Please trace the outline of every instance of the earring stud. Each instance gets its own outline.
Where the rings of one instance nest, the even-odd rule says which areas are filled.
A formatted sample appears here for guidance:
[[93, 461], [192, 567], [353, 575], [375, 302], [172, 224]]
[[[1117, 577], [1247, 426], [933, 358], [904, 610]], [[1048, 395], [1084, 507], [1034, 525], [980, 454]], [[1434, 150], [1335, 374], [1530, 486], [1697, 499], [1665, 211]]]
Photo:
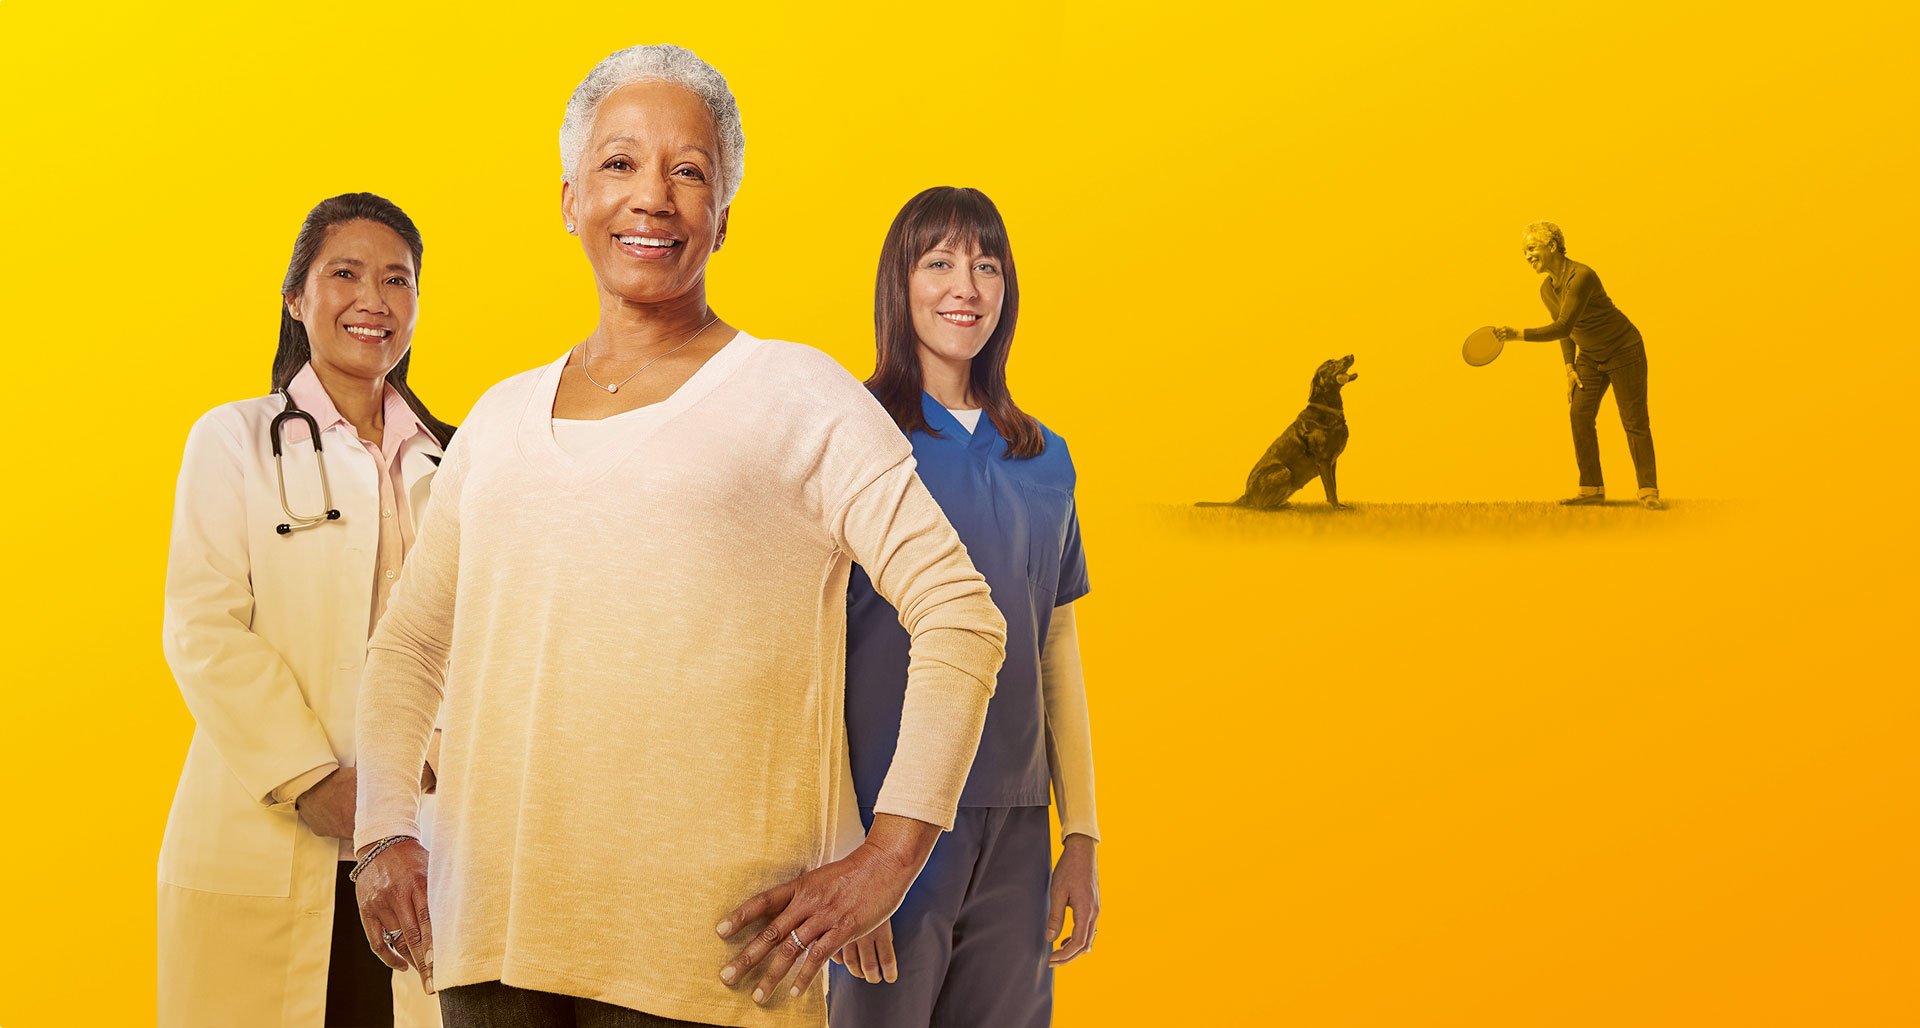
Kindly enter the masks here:
[[571, 221], [566, 222], [566, 231], [571, 235], [575, 230], [575, 224]]

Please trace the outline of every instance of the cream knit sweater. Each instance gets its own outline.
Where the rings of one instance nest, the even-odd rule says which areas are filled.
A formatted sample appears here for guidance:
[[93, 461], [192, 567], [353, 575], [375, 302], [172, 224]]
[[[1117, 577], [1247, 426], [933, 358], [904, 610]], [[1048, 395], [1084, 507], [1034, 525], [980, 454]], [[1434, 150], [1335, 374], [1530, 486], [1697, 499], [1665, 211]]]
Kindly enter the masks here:
[[572, 459], [553, 442], [550, 413], [564, 359], [500, 383], [482, 398], [456, 437], [389, 610], [372, 639], [358, 711], [360, 797], [355, 846], [396, 834], [415, 834], [416, 781], [437, 711], [444, 731], [429, 889], [439, 988], [488, 981], [597, 999], [667, 1017], [739, 1025], [824, 1024], [824, 973], [805, 995], [756, 1006], [749, 997], [756, 974], [730, 989], [717, 976], [736, 946], [715, 936], [714, 924], [749, 896], [824, 863], [842, 802], [845, 589], [851, 560], [861, 562], [914, 637], [899, 749], [876, 809], [950, 827], [1004, 650], [1004, 625], [956, 535], [914, 473], [908, 443], [861, 385], [818, 350], [739, 334], [624, 440]]

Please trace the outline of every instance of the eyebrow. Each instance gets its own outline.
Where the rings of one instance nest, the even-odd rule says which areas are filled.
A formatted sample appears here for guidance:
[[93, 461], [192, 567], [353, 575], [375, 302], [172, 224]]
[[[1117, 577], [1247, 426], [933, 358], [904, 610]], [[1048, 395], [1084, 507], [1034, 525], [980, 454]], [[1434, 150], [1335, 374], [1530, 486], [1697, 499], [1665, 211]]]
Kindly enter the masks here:
[[[602, 148], [619, 143], [641, 143], [646, 141], [629, 135], [619, 135], [605, 140], [600, 144]], [[681, 144], [680, 149], [684, 151], [691, 150], [705, 157], [709, 160], [713, 159], [712, 154], [703, 147], [693, 144]]]
[[[340, 257], [329, 260], [324, 266], [345, 265], [356, 267], [364, 267], [366, 262], [353, 258]], [[396, 263], [391, 263], [385, 266], [385, 270], [405, 272], [411, 274], [413, 269], [408, 265]]]

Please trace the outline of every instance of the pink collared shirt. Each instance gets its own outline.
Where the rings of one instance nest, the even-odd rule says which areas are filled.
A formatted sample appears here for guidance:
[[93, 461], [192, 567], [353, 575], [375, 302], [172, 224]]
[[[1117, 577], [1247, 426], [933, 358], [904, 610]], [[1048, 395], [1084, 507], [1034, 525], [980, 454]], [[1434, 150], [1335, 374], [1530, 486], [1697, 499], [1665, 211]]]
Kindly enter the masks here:
[[[340, 413], [309, 362], [290, 381], [288, 390], [295, 404], [312, 416], [322, 435], [336, 425], [345, 425], [385, 471], [379, 477], [380, 513], [372, 603], [368, 628], [369, 636], [386, 607], [402, 563], [414, 539], [399, 458], [404, 443], [416, 433], [431, 434], [390, 384], [384, 389], [383, 438], [378, 443], [358, 438], [358, 431]], [[340, 766], [330, 762], [307, 772], [276, 788], [270, 797], [276, 802], [291, 802]], [[288, 424], [286, 439], [291, 442], [305, 438], [305, 424], [296, 420]], [[354, 860], [350, 841], [342, 840], [342, 860]]]
[[[384, 611], [407, 551], [412, 547], [413, 535], [399, 457], [404, 443], [414, 435], [429, 432], [391, 384], [384, 391], [384, 429], [381, 441], [358, 440], [386, 472], [379, 476], [380, 516], [369, 635]], [[322, 435], [338, 423], [358, 433], [336, 407], [309, 362], [289, 383], [289, 392], [295, 403], [313, 417]]]

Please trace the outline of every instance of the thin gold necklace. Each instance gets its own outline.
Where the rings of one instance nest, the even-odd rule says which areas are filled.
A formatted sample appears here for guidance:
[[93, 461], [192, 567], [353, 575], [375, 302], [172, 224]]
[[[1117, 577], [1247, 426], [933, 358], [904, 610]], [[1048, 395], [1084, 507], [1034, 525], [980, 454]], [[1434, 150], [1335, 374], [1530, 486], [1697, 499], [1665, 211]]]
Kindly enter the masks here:
[[612, 394], [655, 363], [685, 347], [719, 319], [716, 315], [680, 344], [662, 353], [651, 359], [617, 383], [607, 384], [595, 380], [591, 374], [589, 366], [591, 352], [584, 341], [580, 344], [582, 352], [582, 373], [591, 384]]

